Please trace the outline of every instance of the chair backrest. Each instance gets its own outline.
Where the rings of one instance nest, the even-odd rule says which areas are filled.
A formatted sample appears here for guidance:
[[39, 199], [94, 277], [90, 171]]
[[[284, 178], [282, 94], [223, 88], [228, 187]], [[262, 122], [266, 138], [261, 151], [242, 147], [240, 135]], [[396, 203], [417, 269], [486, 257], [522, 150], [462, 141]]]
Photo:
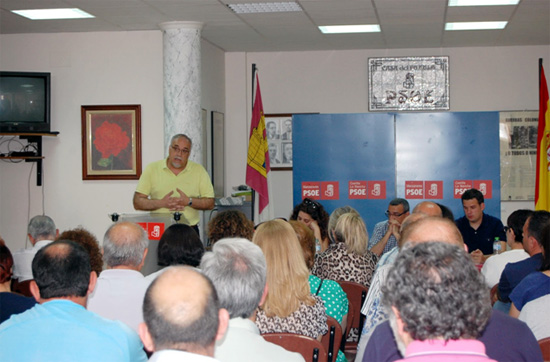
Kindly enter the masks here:
[[262, 334], [262, 337], [267, 341], [278, 345], [289, 351], [300, 353], [304, 358], [306, 362], [312, 362], [327, 361], [327, 354], [322, 343], [315, 339], [302, 335], [290, 333], [271, 333], [267, 334]]
[[30, 284], [32, 280], [27, 280], [20, 282], [16, 279], [12, 280], [11, 288], [12, 292], [18, 293], [27, 297], [33, 298], [33, 296], [31, 292], [30, 291]]
[[353, 282], [347, 281], [337, 281], [347, 295], [349, 304], [353, 306], [353, 318], [352, 325], [348, 328], [357, 328], [361, 329], [364, 321], [364, 317], [361, 313], [361, 308], [366, 298], [368, 292], [368, 288], [361, 284]]
[[497, 300], [498, 300], [497, 293], [498, 287], [498, 283], [492, 287], [490, 291], [490, 295], [491, 305], [494, 305]]
[[332, 362], [336, 361], [337, 354], [341, 344], [342, 338], [342, 328], [340, 324], [336, 319], [332, 317], [327, 315], [328, 332], [323, 336], [321, 341], [327, 353], [327, 361]]
[[545, 361], [550, 361], [550, 337], [548, 337], [538, 341], [540, 347], [542, 352], [544, 362]]

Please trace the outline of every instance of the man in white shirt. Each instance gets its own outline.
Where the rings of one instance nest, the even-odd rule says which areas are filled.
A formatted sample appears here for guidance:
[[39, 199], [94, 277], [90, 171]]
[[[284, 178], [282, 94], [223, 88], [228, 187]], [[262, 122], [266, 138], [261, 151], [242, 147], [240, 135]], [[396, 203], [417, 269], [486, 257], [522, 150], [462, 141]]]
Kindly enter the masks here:
[[266, 275], [266, 262], [262, 250], [250, 241], [242, 238], [228, 238], [217, 241], [213, 247], [213, 251], [205, 254], [201, 262], [201, 271], [210, 278], [216, 288], [220, 301], [220, 306], [228, 310], [230, 316], [229, 327], [224, 337], [216, 343], [215, 357], [222, 362], [295, 362], [304, 361], [303, 357], [297, 353], [290, 352], [279, 346], [264, 340], [255, 324], [257, 307], [263, 303], [267, 294]]
[[142, 309], [143, 300], [148, 283], [140, 272], [143, 266], [148, 249], [148, 238], [144, 229], [137, 224], [130, 222], [119, 222], [114, 224], [106, 231], [103, 241], [103, 260], [107, 267], [99, 276], [96, 287], [89, 299], [87, 309], [109, 319], [122, 321], [137, 332], [139, 324], [143, 322]]
[[14, 264], [13, 269], [13, 278], [18, 280], [18, 282], [33, 279], [32, 270], [32, 261], [37, 251], [54, 241], [59, 234], [59, 230], [57, 229], [53, 220], [49, 217], [45, 215], [37, 215], [30, 220], [28, 227], [28, 236], [29, 240], [33, 246], [30, 248], [20, 250], [13, 253]]
[[149, 361], [160, 362], [184, 361], [199, 362], [213, 362], [218, 360], [213, 358], [216, 340], [220, 339], [226, 331], [229, 317], [227, 310], [220, 308], [218, 297], [215, 289], [211, 281], [195, 269], [183, 266], [174, 266], [169, 268], [156, 279], [147, 290], [143, 304], [143, 313], [145, 322], [140, 324], [139, 331], [140, 336], [146, 349], [154, 353]]
[[513, 212], [507, 219], [507, 226], [505, 227], [507, 239], [507, 245], [512, 249], [500, 254], [489, 257], [485, 262], [480, 272], [485, 276], [486, 285], [490, 288], [499, 283], [500, 277], [506, 265], [509, 263], [517, 262], [528, 258], [529, 254], [523, 249], [523, 227], [528, 217], [532, 214], [532, 210], [522, 209]]

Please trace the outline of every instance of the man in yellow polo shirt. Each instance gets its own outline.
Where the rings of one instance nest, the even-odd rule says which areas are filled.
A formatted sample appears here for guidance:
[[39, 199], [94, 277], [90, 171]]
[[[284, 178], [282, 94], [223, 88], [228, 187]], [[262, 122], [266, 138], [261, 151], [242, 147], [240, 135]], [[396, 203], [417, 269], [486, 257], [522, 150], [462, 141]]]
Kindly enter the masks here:
[[183, 134], [177, 134], [172, 137], [168, 158], [148, 164], [140, 178], [133, 200], [134, 209], [164, 213], [179, 211], [183, 213], [183, 221], [195, 227], [199, 221], [199, 210], [209, 210], [214, 208], [214, 190], [208, 174], [201, 165], [189, 160], [192, 143], [191, 139]]

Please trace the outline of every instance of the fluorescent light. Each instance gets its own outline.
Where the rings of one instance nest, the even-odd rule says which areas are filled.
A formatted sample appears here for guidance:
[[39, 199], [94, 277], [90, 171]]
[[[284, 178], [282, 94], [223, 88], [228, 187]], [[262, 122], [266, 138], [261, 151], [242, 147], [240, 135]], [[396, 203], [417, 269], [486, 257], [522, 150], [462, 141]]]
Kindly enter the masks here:
[[270, 2], [266, 3], [253, 3], [231, 4], [227, 4], [228, 7], [236, 13], [240, 14], [255, 13], [263, 13], [286, 12], [293, 12], [302, 11], [300, 5], [294, 2]]
[[513, 5], [517, 5], [520, 0], [449, 0], [448, 6], [498, 6]]
[[373, 24], [371, 25], [347, 25], [325, 26], [319, 26], [320, 31], [325, 34], [333, 34], [354, 33], [362, 33], [377, 32], [381, 32], [379, 24]]
[[21, 10], [12, 10], [12, 12], [32, 20], [62, 19], [92, 18], [96, 17], [84, 11], [77, 8], [61, 8], [57, 9], [43, 9]]
[[503, 29], [507, 26], [507, 21], [489, 21], [487, 22], [462, 22], [446, 23], [445, 30], [453, 31], [454, 30], [484, 30], [499, 29]]

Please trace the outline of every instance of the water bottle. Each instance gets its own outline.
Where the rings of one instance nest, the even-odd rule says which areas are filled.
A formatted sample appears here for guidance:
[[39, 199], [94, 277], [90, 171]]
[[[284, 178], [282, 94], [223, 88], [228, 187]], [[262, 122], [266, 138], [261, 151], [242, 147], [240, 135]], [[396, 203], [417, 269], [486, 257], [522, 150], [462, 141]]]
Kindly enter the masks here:
[[499, 237], [495, 237], [494, 239], [493, 246], [493, 254], [500, 254], [501, 252], [501, 245]]
[[315, 239], [315, 243], [316, 253], [320, 253], [321, 251], [321, 244], [319, 240], [317, 239]]

